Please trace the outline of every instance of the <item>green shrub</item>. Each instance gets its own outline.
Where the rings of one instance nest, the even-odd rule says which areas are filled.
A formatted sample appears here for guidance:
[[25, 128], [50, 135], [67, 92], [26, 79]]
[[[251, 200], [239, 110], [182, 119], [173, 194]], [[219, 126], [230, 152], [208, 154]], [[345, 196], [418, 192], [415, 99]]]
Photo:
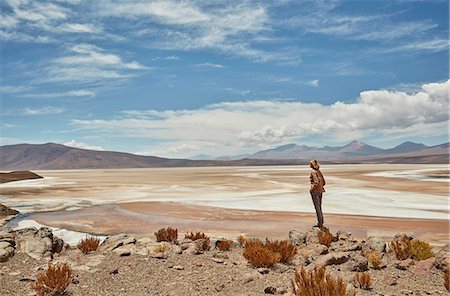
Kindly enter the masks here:
[[411, 243], [411, 255], [412, 259], [417, 260], [424, 260], [435, 256], [434, 251], [433, 253], [432, 248], [429, 243], [418, 240], [413, 240]]

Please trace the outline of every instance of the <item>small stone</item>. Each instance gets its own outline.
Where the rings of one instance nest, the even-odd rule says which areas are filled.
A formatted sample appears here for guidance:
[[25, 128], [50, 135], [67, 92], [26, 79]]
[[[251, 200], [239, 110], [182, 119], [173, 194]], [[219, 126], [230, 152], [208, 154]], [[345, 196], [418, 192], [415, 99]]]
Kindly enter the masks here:
[[21, 282], [34, 282], [36, 279], [33, 277], [27, 277], [25, 276], [20, 279], [18, 280]]
[[386, 285], [391, 286], [397, 285], [398, 282], [396, 281], [398, 280], [392, 277], [387, 276], [385, 277], [384, 277], [383, 281]]
[[273, 287], [269, 286], [271, 287], [267, 287], [264, 289], [264, 293], [267, 294], [275, 294], [277, 291], [278, 290], [274, 287]]
[[212, 261], [213, 261], [217, 263], [224, 263], [225, 261], [223, 259], [219, 258], [214, 258], [213, 256]]
[[261, 277], [262, 277], [261, 274], [256, 271], [248, 273], [247, 273], [243, 275], [242, 279], [242, 283], [245, 284], [255, 280]]
[[173, 266], [173, 269], [178, 270], [184, 270], [184, 267], [180, 265], [175, 265], [177, 266]]
[[408, 259], [403, 260], [395, 263], [395, 267], [398, 269], [402, 270], [406, 270], [415, 263], [414, 262], [412, 259], [408, 258]]
[[75, 284], [79, 284], [80, 281], [78, 277], [73, 277], [72, 279], [72, 283]]
[[160, 253], [156, 253], [151, 257], [158, 259], [167, 259], [167, 253], [165, 252], [158, 252]]
[[119, 271], [116, 267], [115, 269], [112, 269], [109, 273], [109, 274], [114, 275], [119, 273]]
[[261, 267], [263, 268], [258, 268], [257, 271], [261, 274], [267, 274], [271, 271], [267, 268], [265, 268]]

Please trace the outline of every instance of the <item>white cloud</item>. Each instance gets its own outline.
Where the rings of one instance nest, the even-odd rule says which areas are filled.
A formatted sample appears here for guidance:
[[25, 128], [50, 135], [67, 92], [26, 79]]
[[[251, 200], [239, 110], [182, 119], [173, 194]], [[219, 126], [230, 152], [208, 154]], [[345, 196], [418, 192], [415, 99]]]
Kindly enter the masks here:
[[[118, 136], [159, 139], [161, 144], [154, 150], [165, 151], [171, 147], [180, 147], [187, 145], [200, 148], [202, 153], [219, 154], [216, 147], [220, 147], [221, 153], [239, 153], [243, 150], [253, 151], [258, 147], [265, 148], [270, 145], [286, 143], [302, 137], [324, 136], [334, 139], [343, 139], [342, 135], [349, 136], [391, 133], [395, 131], [399, 132], [406, 129], [410, 131], [439, 123], [448, 122], [449, 117], [448, 110], [449, 81], [444, 82], [424, 84], [419, 92], [407, 94], [406, 92], [379, 90], [361, 92], [359, 99], [353, 103], [345, 103], [338, 101], [330, 105], [311, 103], [272, 101], [225, 102], [211, 105], [195, 110], [168, 110], [164, 111], [150, 110], [134, 110], [123, 113], [125, 117], [113, 119], [73, 120], [72, 124], [80, 130], [114, 137]], [[168, 156], [180, 156], [181, 150]], [[163, 143], [171, 143], [170, 147]], [[215, 147], [206, 144], [216, 144]]]
[[64, 32], [79, 33], [99, 33], [103, 31], [91, 24], [69, 23], [66, 23], [58, 27], [58, 29]]
[[447, 38], [443, 39], [435, 38], [436, 39], [421, 41], [416, 41], [403, 44], [396, 46], [386, 48], [382, 48], [372, 49], [368, 52], [371, 54], [385, 53], [404, 52], [420, 53], [425, 51], [429, 52], [433, 52], [448, 51], [450, 42]]
[[138, 19], [150, 27], [142, 30], [137, 30], [134, 34], [142, 39], [147, 38], [148, 47], [169, 50], [184, 50], [188, 51], [197, 50], [212, 49], [232, 56], [245, 57], [258, 62], [276, 61], [286, 63], [299, 63], [298, 55], [293, 48], [285, 49], [280, 48], [276, 51], [269, 51], [256, 48], [253, 44], [263, 42], [265, 35], [272, 32], [269, 15], [266, 6], [249, 2], [219, 2], [213, 3], [166, 0], [166, 1], [141, 2], [125, 1], [120, 3], [104, 1], [99, 3], [99, 13], [105, 16], [112, 16], [121, 18]]
[[100, 146], [96, 146], [90, 145], [80, 142], [77, 141], [72, 139], [72, 140], [69, 141], [64, 143], [63, 144], [67, 146], [81, 149], [96, 150], [100, 151], [104, 151], [104, 149]]
[[0, 86], [0, 93], [11, 94], [13, 94], [25, 92], [31, 90], [31, 87], [27, 86], [19, 85], [15, 86], [11, 85], [3, 85], [5, 86]]
[[73, 90], [64, 92], [44, 93], [27, 93], [19, 95], [22, 97], [33, 98], [47, 98], [68, 97], [92, 97], [96, 95], [96, 93], [92, 91], [88, 90], [80, 89], [82, 90]]
[[65, 111], [64, 110], [64, 109], [56, 107], [48, 106], [47, 107], [32, 109], [34, 108], [25, 108], [23, 112], [26, 115], [42, 115], [59, 114]]
[[205, 63], [195, 64], [196, 67], [202, 67], [219, 68], [224, 68], [224, 66], [220, 64], [216, 64], [207, 62], [208, 63]]
[[306, 84], [311, 86], [314, 87], [318, 87], [319, 85], [319, 80], [317, 79], [313, 80], [311, 80], [306, 82]]
[[106, 50], [90, 44], [78, 44], [69, 47], [69, 54], [54, 59], [50, 61], [50, 65], [47, 69], [46, 77], [36, 79], [36, 82], [58, 82], [81, 83], [99, 83], [111, 80], [124, 79], [132, 77], [131, 71], [151, 69], [135, 61], [129, 62], [125, 62], [119, 55], [107, 52]]

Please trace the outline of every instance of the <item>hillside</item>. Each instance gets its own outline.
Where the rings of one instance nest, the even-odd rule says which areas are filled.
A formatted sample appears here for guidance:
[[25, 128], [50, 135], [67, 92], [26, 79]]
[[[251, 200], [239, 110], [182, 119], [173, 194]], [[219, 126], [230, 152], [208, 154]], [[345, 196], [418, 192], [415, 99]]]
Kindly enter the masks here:
[[213, 166], [249, 166], [272, 165], [307, 165], [310, 159], [318, 159], [322, 164], [331, 163], [449, 163], [448, 143], [430, 147], [421, 144], [405, 143], [391, 149], [384, 150], [361, 142], [354, 141], [343, 147], [331, 147], [327, 146], [320, 148], [303, 145], [290, 144], [248, 155], [244, 158], [238, 159], [230, 156], [215, 160], [172, 159], [153, 156], [144, 156], [121, 152], [89, 150], [69, 147], [59, 144], [52, 143], [40, 144], [23, 144], [0, 146], [0, 169], [5, 171], [18, 170], [77, 169], [140, 168], [163, 167], [190, 167]]

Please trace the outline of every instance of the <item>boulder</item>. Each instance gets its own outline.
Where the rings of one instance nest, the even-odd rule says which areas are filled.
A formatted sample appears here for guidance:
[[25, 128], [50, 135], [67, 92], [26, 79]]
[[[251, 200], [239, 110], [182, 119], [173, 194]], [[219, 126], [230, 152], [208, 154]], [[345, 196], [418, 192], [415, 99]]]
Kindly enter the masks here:
[[318, 234], [321, 229], [318, 227], [313, 227], [305, 234], [306, 238], [306, 243], [313, 243], [318, 244], [320, 243], [318, 238]]
[[411, 272], [417, 274], [428, 274], [431, 270], [433, 266], [434, 266], [436, 261], [434, 257], [430, 257], [432, 258], [428, 258], [428, 259], [415, 262], [415, 265], [411, 268]]
[[406, 270], [414, 264], [414, 261], [411, 259], [409, 258], [404, 260], [395, 262], [394, 265], [397, 269], [404, 270]]
[[13, 256], [14, 252], [9, 252], [11, 251], [6, 249], [0, 248], [0, 262], [5, 262], [9, 260], [9, 258]]
[[377, 251], [381, 254], [383, 254], [386, 250], [386, 243], [382, 238], [376, 237], [369, 237], [363, 242], [362, 247], [363, 252]]
[[176, 254], [182, 254], [182, 248], [180, 246], [176, 245], [171, 245], [170, 250], [171, 253]]
[[436, 262], [435, 264], [437, 268], [446, 271], [444, 270], [449, 270], [450, 260], [450, 253], [449, 244], [444, 245], [442, 248], [436, 255]]
[[49, 237], [44, 238], [34, 237], [30, 237], [23, 240], [20, 245], [20, 250], [25, 253], [29, 256], [35, 259], [40, 259], [44, 258], [51, 259], [53, 246], [52, 247], [52, 242]]
[[353, 242], [349, 240], [338, 240], [334, 245], [333, 243], [332, 250], [334, 251], [343, 252], [347, 252], [361, 250], [362, 248], [362, 244], [358, 242]]
[[99, 247], [99, 251], [104, 252], [108, 252], [112, 251], [117, 248], [123, 246], [130, 244], [134, 244], [136, 243], [136, 239], [134, 237], [130, 237], [126, 234], [117, 234], [119, 235], [110, 236], [104, 240], [100, 246]]
[[343, 230], [338, 230], [335, 236], [335, 237], [337, 241], [341, 240], [346, 241], [351, 241], [353, 240], [351, 234]]
[[320, 256], [312, 265], [319, 267], [330, 265], [338, 265], [342, 264], [346, 262], [350, 259], [350, 254], [342, 252], [334, 252], [324, 255]]
[[306, 233], [298, 231], [299, 230], [293, 230], [289, 231], [289, 241], [293, 244], [298, 245], [302, 245], [306, 244]]
[[368, 261], [364, 256], [358, 255], [354, 255], [356, 256], [351, 257], [349, 261], [346, 262], [343, 266], [343, 270], [350, 271], [360, 272], [367, 271], [368, 269]]
[[128, 246], [123, 246], [116, 248], [112, 251], [116, 254], [120, 256], [127, 256], [131, 255], [132, 251], [132, 248]]

